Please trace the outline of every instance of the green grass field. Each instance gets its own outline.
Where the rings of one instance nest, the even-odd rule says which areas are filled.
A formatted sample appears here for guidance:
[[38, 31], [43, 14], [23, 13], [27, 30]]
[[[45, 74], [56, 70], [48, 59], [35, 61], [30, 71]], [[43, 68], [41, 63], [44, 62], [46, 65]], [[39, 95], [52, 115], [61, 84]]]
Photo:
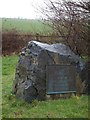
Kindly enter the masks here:
[[36, 34], [37, 33], [47, 35], [51, 33], [52, 32], [51, 28], [47, 25], [43, 24], [43, 22], [39, 20], [33, 20], [25, 19], [21, 19], [11, 18], [13, 19], [7, 18], [2, 18], [2, 30], [4, 31], [8, 31], [15, 30], [19, 32], [19, 33], [30, 34], [31, 33], [32, 34]]
[[18, 61], [18, 56], [5, 56], [7, 57], [2, 57], [2, 96], [3, 100], [2, 101], [2, 117], [5, 118], [87, 118], [88, 116], [88, 96], [85, 95], [78, 98], [74, 96], [68, 99], [50, 100], [39, 102], [41, 101], [36, 101], [36, 100], [31, 103], [33, 104], [29, 104], [23, 101], [16, 98], [15, 95], [12, 94], [12, 88], [13, 80], [15, 75], [15, 71], [16, 65]]

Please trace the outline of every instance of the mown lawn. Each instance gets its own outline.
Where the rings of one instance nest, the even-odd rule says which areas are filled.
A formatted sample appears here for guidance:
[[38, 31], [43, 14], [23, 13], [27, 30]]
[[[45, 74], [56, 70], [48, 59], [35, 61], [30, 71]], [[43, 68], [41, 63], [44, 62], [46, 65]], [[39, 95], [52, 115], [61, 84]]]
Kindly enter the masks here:
[[88, 116], [88, 96], [84, 95], [78, 98], [78, 97], [73, 96], [69, 99], [50, 100], [39, 102], [41, 101], [36, 101], [36, 100], [31, 103], [33, 104], [29, 104], [23, 101], [16, 98], [12, 93], [12, 87], [13, 81], [15, 74], [15, 68], [18, 60], [18, 56], [5, 56], [7, 57], [2, 57], [2, 75], [3, 73], [2, 80], [2, 99], [3, 97], [2, 104], [2, 117], [5, 118], [87, 118]]

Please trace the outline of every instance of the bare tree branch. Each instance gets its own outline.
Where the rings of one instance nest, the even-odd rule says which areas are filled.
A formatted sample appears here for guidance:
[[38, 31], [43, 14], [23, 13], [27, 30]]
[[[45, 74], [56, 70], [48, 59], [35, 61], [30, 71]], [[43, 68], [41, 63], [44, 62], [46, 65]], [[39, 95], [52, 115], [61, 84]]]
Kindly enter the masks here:
[[[87, 50], [88, 35], [88, 30], [90, 30], [90, 25], [88, 21], [90, 21], [90, 2], [88, 1], [78, 1], [78, 2], [70, 0], [66, 1], [68, 0], [61, 0], [63, 1], [58, 0], [54, 1], [52, 0], [48, 0], [49, 2], [50, 3], [45, 3], [47, 7], [42, 9], [43, 13], [51, 23], [52, 24], [50, 24], [55, 32], [58, 36], [62, 36], [62, 38], [71, 49], [76, 52], [76, 54], [80, 55], [84, 52], [81, 52]], [[82, 45], [83, 46], [87, 46], [81, 48], [81, 43]]]

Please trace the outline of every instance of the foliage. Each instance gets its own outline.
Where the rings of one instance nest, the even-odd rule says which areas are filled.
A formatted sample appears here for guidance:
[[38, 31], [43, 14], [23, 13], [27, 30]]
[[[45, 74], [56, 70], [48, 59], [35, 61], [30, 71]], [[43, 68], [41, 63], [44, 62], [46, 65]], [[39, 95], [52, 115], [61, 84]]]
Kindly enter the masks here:
[[50, 43], [54, 43], [60, 41], [58, 42], [62, 42], [62, 39], [60, 37], [54, 36], [54, 34], [52, 34], [53, 30], [48, 26], [48, 22], [47, 24], [44, 24], [42, 21], [38, 20], [32, 20], [22, 19], [18, 19], [12, 18], [14, 19], [7, 18], [3, 18], [2, 21], [2, 47], [3, 45], [2, 50], [2, 54], [5, 55], [18, 54], [21, 50], [29, 41], [34, 40]]
[[51, 21], [52, 25], [52, 27], [58, 36], [62, 36], [63, 39], [68, 46], [77, 54], [82, 56], [85, 51], [87, 55], [88, 53], [88, 47], [89, 49], [88, 43], [89, 33], [90, 27], [89, 27], [90, 25], [88, 21], [90, 21], [90, 2], [86, 1], [82, 0], [84, 1], [77, 0], [79, 1], [65, 0], [55, 0], [57, 1], [52, 0], [48, 0], [49, 2], [50, 3], [45, 2], [46, 6], [46, 8], [42, 8], [43, 15], [44, 14], [47, 18], [47, 19]]
[[18, 56], [5, 56], [7, 57], [2, 57], [2, 74], [3, 72], [2, 79], [2, 112], [2, 117], [5, 118], [87, 118], [88, 116], [88, 96], [82, 95], [84, 96], [79, 97], [75, 96], [72, 96], [72, 98], [68, 99], [50, 100], [44, 101], [39, 102], [41, 101], [34, 100], [31, 105], [27, 103], [22, 100], [16, 98], [15, 95], [12, 94], [12, 85], [15, 74], [15, 70], [18, 59]]

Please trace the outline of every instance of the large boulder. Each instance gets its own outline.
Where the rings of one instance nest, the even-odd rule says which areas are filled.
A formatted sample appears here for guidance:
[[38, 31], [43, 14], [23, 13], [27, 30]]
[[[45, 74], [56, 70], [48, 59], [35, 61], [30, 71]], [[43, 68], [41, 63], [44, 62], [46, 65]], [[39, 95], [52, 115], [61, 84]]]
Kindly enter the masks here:
[[69, 47], [65, 45], [60, 43], [54, 44], [49, 45], [49, 44], [39, 42], [35, 41], [30, 41], [27, 46], [24, 48], [23, 49], [20, 55], [20, 56], [16, 70], [15, 78], [13, 84], [13, 93], [15, 93], [17, 97], [23, 99], [28, 102], [30, 102], [35, 99], [40, 100], [45, 100], [46, 98], [46, 66], [55, 64], [53, 65], [68, 64], [75, 65], [78, 73], [81, 73], [84, 67], [84, 63], [81, 59], [81, 58], [76, 55], [71, 51]]

